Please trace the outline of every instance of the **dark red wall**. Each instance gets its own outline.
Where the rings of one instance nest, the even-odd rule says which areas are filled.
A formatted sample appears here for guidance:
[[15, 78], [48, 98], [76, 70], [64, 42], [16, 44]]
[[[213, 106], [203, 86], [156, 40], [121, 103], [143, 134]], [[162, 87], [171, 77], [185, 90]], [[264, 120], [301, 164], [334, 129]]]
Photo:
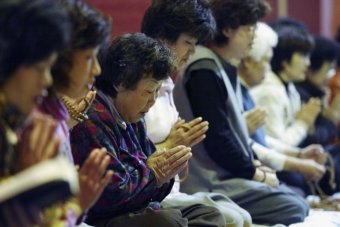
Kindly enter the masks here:
[[87, 2], [108, 14], [112, 17], [113, 21], [113, 35], [116, 36], [123, 34], [127, 32], [135, 32], [140, 31], [140, 25], [144, 12], [151, 2], [151, 0], [84, 0]]
[[[136, 32], [140, 30], [140, 25], [144, 12], [147, 7], [151, 2], [151, 0], [84, 0], [87, 2], [107, 13], [112, 16], [113, 20], [113, 35], [116, 36], [128, 32]], [[305, 23], [313, 34], [320, 34], [320, 0], [288, 0], [288, 15], [301, 21]], [[278, 0], [267, 0], [271, 5], [273, 9], [271, 13], [265, 20], [267, 22], [277, 18], [277, 12]]]
[[308, 27], [311, 33], [315, 34], [319, 34], [320, 32], [320, 0], [289, 0], [288, 9], [288, 15], [299, 20], [304, 22]]

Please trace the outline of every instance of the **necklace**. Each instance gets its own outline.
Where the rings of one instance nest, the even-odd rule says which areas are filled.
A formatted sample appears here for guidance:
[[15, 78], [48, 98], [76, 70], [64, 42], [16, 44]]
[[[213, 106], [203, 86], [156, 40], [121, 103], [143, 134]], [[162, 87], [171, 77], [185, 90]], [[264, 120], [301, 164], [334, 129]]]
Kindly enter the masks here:
[[64, 95], [61, 95], [60, 97], [63, 102], [64, 103], [71, 118], [79, 122], [83, 122], [83, 121], [88, 119], [88, 115], [85, 113], [78, 111], [73, 101], [68, 97]]

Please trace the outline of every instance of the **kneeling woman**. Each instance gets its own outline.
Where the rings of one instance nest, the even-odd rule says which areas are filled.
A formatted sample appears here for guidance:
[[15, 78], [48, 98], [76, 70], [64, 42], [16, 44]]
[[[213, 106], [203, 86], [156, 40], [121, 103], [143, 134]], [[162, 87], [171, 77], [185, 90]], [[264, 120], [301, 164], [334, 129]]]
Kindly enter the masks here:
[[100, 147], [106, 147], [111, 157], [109, 167], [114, 173], [111, 183], [107, 186], [99, 200], [89, 212], [87, 223], [97, 226], [184, 226], [190, 225], [213, 226], [225, 226], [223, 216], [214, 208], [196, 205], [189, 208], [173, 209], [162, 209], [159, 204], [170, 191], [173, 183], [173, 177], [187, 166], [188, 160], [191, 156], [190, 148], [179, 146], [166, 151], [156, 151], [155, 147], [146, 135], [143, 117], [154, 103], [159, 89], [163, 80], [167, 78], [174, 68], [169, 50], [160, 43], [140, 33], [124, 35], [115, 40], [107, 51], [101, 56], [102, 75], [96, 80], [96, 86], [98, 90], [96, 98], [88, 112], [89, 120], [84, 121], [73, 128], [71, 135], [72, 150], [75, 162], [81, 165], [89, 155], [92, 149]]

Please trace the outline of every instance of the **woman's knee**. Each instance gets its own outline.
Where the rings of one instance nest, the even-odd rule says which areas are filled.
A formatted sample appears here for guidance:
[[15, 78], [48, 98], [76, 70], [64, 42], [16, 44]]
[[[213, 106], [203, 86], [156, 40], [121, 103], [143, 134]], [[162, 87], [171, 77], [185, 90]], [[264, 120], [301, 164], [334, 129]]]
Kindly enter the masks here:
[[281, 221], [280, 223], [287, 225], [293, 224], [294, 223], [303, 222], [304, 220], [307, 216], [309, 212], [309, 206], [306, 201], [302, 198], [294, 197], [296, 198], [291, 199], [290, 203], [290, 207], [287, 207], [287, 212], [285, 212], [285, 214], [281, 215]]

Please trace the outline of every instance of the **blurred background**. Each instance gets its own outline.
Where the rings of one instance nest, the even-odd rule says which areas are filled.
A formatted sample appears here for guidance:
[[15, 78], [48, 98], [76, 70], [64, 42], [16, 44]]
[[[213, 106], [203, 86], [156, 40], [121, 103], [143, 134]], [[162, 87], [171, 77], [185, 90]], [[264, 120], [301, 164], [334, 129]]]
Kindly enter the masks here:
[[[340, 0], [266, 0], [271, 4], [272, 10], [265, 20], [267, 22], [282, 16], [288, 16], [301, 21], [307, 26], [312, 34], [319, 34], [324, 35], [330, 38], [334, 38], [338, 27], [340, 24]], [[117, 36], [127, 32], [135, 32], [139, 31], [142, 17], [146, 8], [150, 4], [151, 0], [84, 0], [87, 2], [107, 13], [113, 18], [113, 36]]]

